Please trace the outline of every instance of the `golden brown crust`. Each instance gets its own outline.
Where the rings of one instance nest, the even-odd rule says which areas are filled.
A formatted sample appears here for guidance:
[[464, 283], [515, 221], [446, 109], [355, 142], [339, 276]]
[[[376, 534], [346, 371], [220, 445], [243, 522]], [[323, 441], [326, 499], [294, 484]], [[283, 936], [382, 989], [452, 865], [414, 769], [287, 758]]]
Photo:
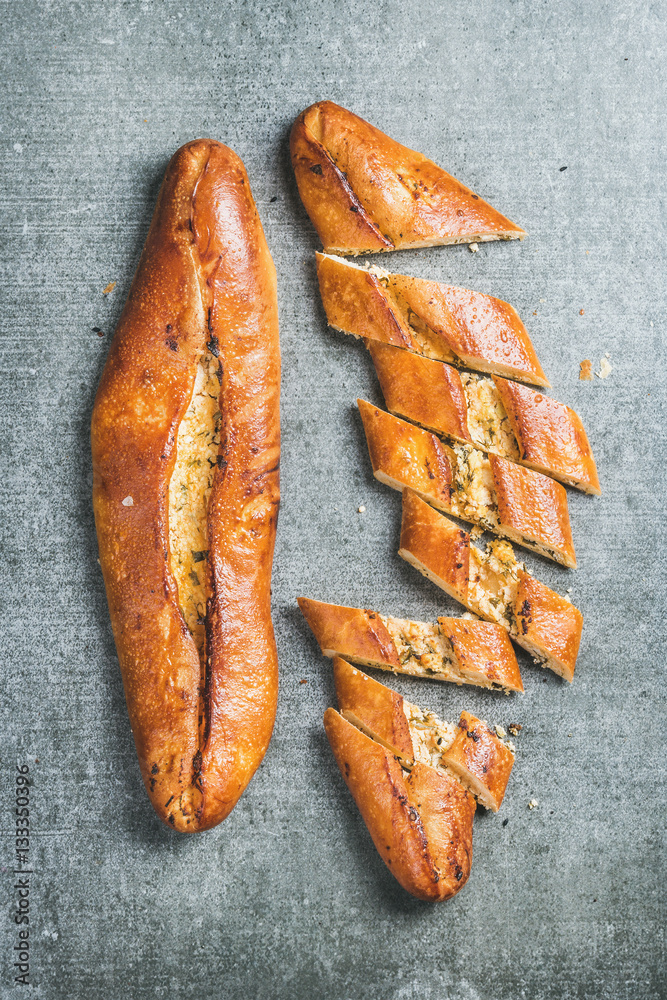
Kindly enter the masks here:
[[469, 574], [469, 534], [447, 518], [441, 515], [412, 491], [407, 489], [403, 493], [401, 535], [398, 555], [417, 568], [433, 582], [456, 600], [466, 605]]
[[323, 653], [327, 657], [340, 656], [358, 663], [396, 670], [400, 665], [395, 645], [380, 616], [373, 611], [328, 604], [299, 596], [297, 602]]
[[570, 407], [526, 387], [505, 379], [494, 377], [494, 382], [503, 403], [519, 446], [522, 462], [530, 468], [542, 473], [553, 476], [569, 485], [575, 486], [589, 493], [599, 495], [601, 491], [594, 458], [581, 419]]
[[[523, 687], [515, 654], [504, 630], [498, 625], [485, 622], [446, 618], [439, 619], [437, 627], [380, 616], [377, 612], [328, 604], [300, 597], [298, 603], [324, 655], [331, 658], [338, 656], [360, 665], [460, 684], [471, 684], [487, 687], [498, 687], [511, 691], [522, 691]], [[440, 651], [430, 655], [427, 646], [418, 656], [414, 651], [414, 635], [407, 637], [400, 651], [397, 645], [403, 642], [401, 635], [404, 629], [411, 633], [422, 630], [433, 634]], [[388, 629], [394, 629], [396, 642]]]
[[441, 634], [450, 647], [463, 677], [467, 683], [485, 686], [492, 685], [501, 689], [520, 693], [524, 690], [519, 668], [513, 648], [505, 631], [499, 624], [482, 621], [474, 621], [458, 618], [438, 617], [438, 623]]
[[545, 476], [494, 455], [489, 455], [502, 534], [519, 544], [533, 547], [542, 554], [570, 568], [576, 568], [576, 560], [569, 518], [566, 491], [562, 485]]
[[451, 897], [461, 889], [469, 877], [472, 858], [472, 823], [476, 806], [474, 799], [454, 777], [419, 763], [415, 764], [409, 776], [405, 777], [400, 764], [391, 752], [358, 730], [330, 707], [324, 714], [325, 730], [341, 773], [357, 805], [381, 858], [404, 889], [418, 898], [430, 901], [440, 901]]
[[453, 459], [451, 450], [433, 434], [397, 418], [362, 399], [357, 399], [364, 427], [374, 476], [381, 482], [401, 491], [407, 486], [442, 509], [450, 510], [453, 474]]
[[457, 370], [449, 365], [378, 341], [368, 340], [367, 346], [372, 358], [388, 410], [429, 430], [446, 435], [463, 442], [472, 442], [467, 420], [467, 405], [461, 378]]
[[570, 682], [573, 678], [583, 627], [583, 616], [577, 608], [523, 571], [519, 576], [519, 583], [514, 611], [517, 625], [517, 639], [528, 651], [541, 658], [546, 656], [545, 665]]
[[[471, 553], [470, 536], [453, 522], [440, 514], [414, 494], [406, 490], [403, 497], [403, 515], [399, 555], [447, 593], [477, 615], [501, 626], [538, 661], [568, 680], [572, 681], [583, 625], [583, 616], [571, 603], [529, 575], [514, 558], [511, 548], [505, 541], [492, 543], [485, 554], [474, 548]], [[498, 563], [496, 549], [505, 547], [504, 563]], [[511, 674], [503, 675], [503, 687], [510, 688]], [[496, 662], [503, 662], [494, 647], [491, 655]], [[463, 620], [453, 619], [456, 624]]]
[[511, 751], [486, 724], [467, 712], [462, 710], [459, 723], [459, 729], [454, 741], [442, 757], [443, 764], [450, 768], [470, 789], [480, 803], [494, 812], [498, 811], [503, 799], [514, 762], [514, 756]]
[[358, 337], [369, 338], [418, 352], [419, 346], [408, 323], [402, 318], [400, 310], [394, 302], [390, 294], [375, 274], [337, 258], [318, 253], [316, 257], [319, 286], [328, 324], [334, 328]]
[[353, 713], [370, 731], [394, 753], [411, 761], [415, 756], [407, 718], [404, 709], [403, 696], [361, 672], [339, 657], [335, 657], [333, 661], [334, 682], [339, 709], [344, 718], [348, 712]]
[[515, 309], [506, 302], [485, 294], [432, 281], [392, 273], [388, 278], [389, 289], [401, 298], [407, 308], [446, 343], [462, 365], [483, 372], [492, 373], [542, 386], [549, 385], [524, 325]]
[[[277, 695], [277, 660], [270, 613], [270, 578], [279, 494], [279, 353], [275, 272], [242, 163], [230, 149], [209, 139], [182, 146], [169, 163], [139, 266], [109, 354], [95, 402], [92, 425], [94, 504], [100, 555], [131, 722], [144, 781], [157, 814], [176, 829], [192, 832], [214, 826], [230, 812], [264, 755], [271, 736]], [[174, 465], [177, 430], [192, 395], [197, 359], [207, 350], [221, 359], [222, 442], [207, 513], [208, 559], [205, 669], [180, 610], [169, 557], [168, 486]]]
[[525, 233], [444, 170], [422, 155], [398, 143], [359, 117], [330, 101], [322, 101], [306, 109], [295, 121], [291, 135], [291, 156], [300, 196], [326, 250], [352, 254], [465, 242], [523, 238]]

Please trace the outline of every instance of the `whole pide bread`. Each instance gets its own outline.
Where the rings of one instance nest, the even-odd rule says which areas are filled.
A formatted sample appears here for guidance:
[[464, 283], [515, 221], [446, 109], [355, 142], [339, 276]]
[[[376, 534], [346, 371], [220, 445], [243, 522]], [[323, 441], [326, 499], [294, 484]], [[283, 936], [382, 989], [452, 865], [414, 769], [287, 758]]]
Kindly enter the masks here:
[[146, 243], [100, 382], [92, 417], [93, 493], [100, 559], [136, 747], [147, 792], [160, 819], [185, 833], [210, 828], [228, 816], [264, 756], [272, 734], [279, 673], [270, 610], [270, 582], [279, 499], [279, 410], [280, 364], [275, 271], [241, 159], [224, 144], [201, 139], [179, 149], [168, 166]]

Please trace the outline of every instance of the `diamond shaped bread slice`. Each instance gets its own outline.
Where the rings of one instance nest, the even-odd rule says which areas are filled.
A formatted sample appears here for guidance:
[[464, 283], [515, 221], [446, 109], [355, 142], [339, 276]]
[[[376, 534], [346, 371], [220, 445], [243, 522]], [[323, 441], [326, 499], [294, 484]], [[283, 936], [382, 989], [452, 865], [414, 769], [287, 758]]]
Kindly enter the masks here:
[[510, 691], [524, 691], [515, 654], [504, 629], [497, 624], [456, 618], [441, 617], [436, 624], [405, 620], [381, 615], [374, 611], [335, 605], [300, 597], [298, 603], [324, 655], [328, 657], [340, 656], [360, 665], [418, 677]]
[[514, 762], [514, 752], [486, 723], [463, 710], [457, 723], [444, 722], [433, 713], [406, 701], [402, 695], [365, 674], [338, 656], [333, 662], [335, 687], [339, 708], [342, 715], [397, 756], [404, 767], [410, 768], [415, 761], [445, 771], [450, 768], [484, 807], [496, 813], [501, 805]]
[[544, 387], [549, 385], [526, 329], [517, 312], [511, 305], [489, 295], [424, 279], [389, 273], [377, 267], [367, 269], [339, 257], [318, 253], [316, 257], [320, 292], [329, 325], [347, 334], [400, 347], [432, 359]]

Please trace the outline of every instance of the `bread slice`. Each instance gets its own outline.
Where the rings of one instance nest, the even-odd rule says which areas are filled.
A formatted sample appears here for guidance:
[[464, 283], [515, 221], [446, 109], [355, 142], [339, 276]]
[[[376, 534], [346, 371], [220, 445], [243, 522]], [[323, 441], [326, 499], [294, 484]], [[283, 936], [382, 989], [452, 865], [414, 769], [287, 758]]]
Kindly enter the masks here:
[[324, 727], [341, 774], [354, 799], [379, 854], [388, 869], [406, 891], [420, 899], [435, 902], [451, 898], [463, 887], [469, 878], [472, 860], [472, 826], [476, 806], [474, 798], [454, 775], [416, 762], [408, 773], [391, 751], [364, 733], [331, 707], [324, 713]]
[[470, 544], [469, 534], [447, 518], [442, 516], [413, 492], [406, 490], [403, 496], [403, 515], [399, 555], [451, 596], [480, 617], [503, 627], [516, 642], [527, 650], [536, 661], [570, 682], [573, 678], [583, 625], [583, 615], [571, 603], [529, 575], [522, 564], [517, 561], [511, 546], [505, 541], [497, 540], [490, 543], [484, 553]]
[[502, 802], [514, 761], [514, 754], [510, 745], [502, 741], [488, 725], [464, 710], [457, 723], [443, 722], [434, 714], [408, 702], [398, 693], [356, 669], [338, 656], [333, 662], [336, 693], [341, 714], [397, 756], [404, 767], [411, 768], [415, 761], [442, 771], [451, 769], [484, 807], [496, 813]]
[[455, 618], [440, 617], [436, 625], [383, 616], [374, 611], [333, 605], [299, 596], [298, 603], [324, 655], [328, 657], [340, 656], [360, 665], [408, 675], [501, 690], [523, 692], [523, 687], [515, 654], [504, 629], [498, 624]]
[[450, 244], [525, 238], [526, 233], [448, 173], [423, 155], [400, 144], [354, 114], [330, 101], [321, 101], [304, 110], [294, 122], [290, 139], [291, 158], [300, 196], [326, 250], [354, 255], [364, 253]]
[[458, 371], [451, 366], [378, 341], [368, 340], [367, 345], [373, 361], [387, 407], [393, 413], [436, 433], [463, 443], [473, 444], [487, 452], [509, 459], [589, 493], [600, 494], [600, 488], [594, 459], [581, 420], [572, 409], [525, 386], [497, 377], [489, 378], [476, 373]]
[[335, 256], [318, 253], [316, 257], [320, 292], [329, 325], [347, 334], [400, 347], [431, 359], [544, 387], [549, 386], [525, 327], [514, 308], [501, 300], [481, 293], [436, 282], [387, 272], [377, 267], [366, 269]]
[[479, 449], [466, 444], [447, 444], [434, 434], [359, 399], [358, 404], [363, 423], [375, 478], [397, 490], [410, 489], [440, 510], [476, 524], [571, 568], [576, 568], [576, 563], [565, 489], [552, 479], [493, 454], [487, 455]]

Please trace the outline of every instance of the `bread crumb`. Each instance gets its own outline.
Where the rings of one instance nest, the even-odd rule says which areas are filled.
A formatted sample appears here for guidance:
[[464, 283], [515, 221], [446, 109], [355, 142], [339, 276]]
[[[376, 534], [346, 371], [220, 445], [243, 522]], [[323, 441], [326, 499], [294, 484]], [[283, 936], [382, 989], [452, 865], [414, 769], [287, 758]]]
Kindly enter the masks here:
[[600, 371], [595, 373], [599, 379], [606, 379], [611, 373], [613, 369], [606, 357], [602, 357], [600, 364]]
[[587, 359], [580, 362], [580, 367], [579, 380], [593, 380], [592, 361]]
[[133, 498], [131, 495], [127, 495], [122, 501], [122, 505], [129, 507], [133, 506], [134, 503]]
[[582, 316], [585, 314], [585, 310], [583, 308], [579, 310], [579, 315]]
[[516, 747], [512, 740], [506, 740], [505, 745], [515, 756], [516, 752]]
[[534, 798], [530, 800], [528, 804], [528, 808], [531, 810], [535, 809], [539, 804], [539, 800], [536, 798]]
[[495, 725], [494, 727], [496, 734], [500, 739], [504, 739], [506, 735], [506, 731], [503, 727], [499, 725]]
[[113, 281], [108, 284], [103, 290], [103, 295], [107, 295], [111, 293], [114, 289], [116, 286], [116, 281]]
[[303, 678], [304, 679], [301, 679], [299, 683], [302, 685], [308, 683], [307, 679]]
[[484, 532], [483, 527], [475, 526], [470, 529], [469, 535], [471, 540], [477, 540], [482, 536]]
[[468, 245], [470, 252], [476, 253], [478, 250], [478, 244], [473, 242]]
[[460, 616], [461, 619], [475, 621], [479, 620], [478, 616], [477, 616], [471, 612], [467, 611]]
[[360, 505], [358, 508], [358, 512], [360, 513], [364, 513], [366, 511], [366, 507], [364, 505]]
[[510, 734], [516, 736], [522, 729], [522, 725], [517, 723], [512, 723], [508, 726]]

